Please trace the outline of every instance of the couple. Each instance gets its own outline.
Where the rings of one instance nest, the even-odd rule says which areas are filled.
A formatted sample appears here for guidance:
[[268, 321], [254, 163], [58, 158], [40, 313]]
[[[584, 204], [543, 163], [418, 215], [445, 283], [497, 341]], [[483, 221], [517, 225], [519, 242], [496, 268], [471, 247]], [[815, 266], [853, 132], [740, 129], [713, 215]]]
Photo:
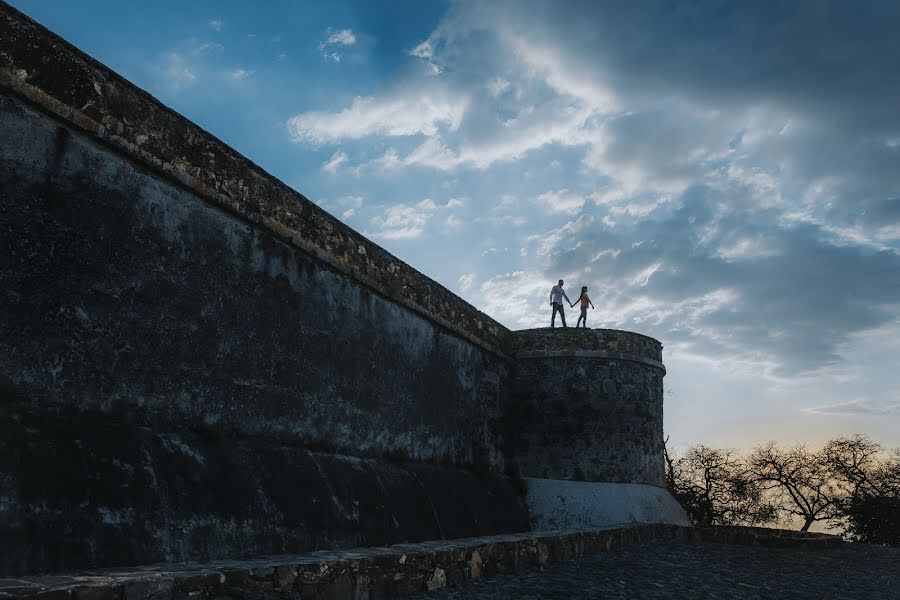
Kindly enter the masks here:
[[[569, 303], [571, 308], [575, 305], [569, 299], [563, 289], [564, 282], [561, 278], [556, 286], [551, 289], [550, 296], [550, 302], [553, 308], [551, 320], [551, 328], [555, 326], [555, 319], [557, 311], [561, 317], [562, 327], [567, 328], [562, 301], [563, 297]], [[584, 328], [586, 328], [586, 321], [587, 309], [589, 305], [593, 309], [594, 307], [588, 296], [587, 292], [588, 288], [585, 285], [581, 290], [581, 294], [576, 302], [580, 302], [581, 314], [575, 327], [578, 328], [578, 324], [582, 323]]]

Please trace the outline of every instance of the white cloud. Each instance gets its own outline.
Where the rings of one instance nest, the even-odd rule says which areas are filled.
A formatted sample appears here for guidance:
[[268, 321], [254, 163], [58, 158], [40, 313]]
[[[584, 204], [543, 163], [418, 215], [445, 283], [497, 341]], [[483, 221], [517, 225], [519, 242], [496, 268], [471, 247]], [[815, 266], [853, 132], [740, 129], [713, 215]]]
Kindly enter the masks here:
[[183, 58], [180, 54], [173, 52], [166, 55], [165, 60], [166, 64], [162, 71], [167, 84], [173, 88], [180, 88], [189, 84], [195, 80], [196, 76], [192, 69], [188, 67]]
[[355, 44], [357, 40], [356, 36], [351, 29], [342, 29], [330, 35], [325, 42], [324, 44], [349, 46]]
[[205, 42], [197, 46], [192, 50], [192, 54], [196, 56], [207, 54], [219, 54], [224, 52], [224, 47], [222, 44], [214, 42]]
[[360, 196], [346, 195], [348, 196], [342, 196], [332, 201], [322, 199], [318, 203], [321, 207], [335, 215], [340, 214], [342, 220], [347, 220], [356, 215], [358, 211], [364, 204], [364, 198]]
[[509, 81], [500, 77], [495, 77], [488, 80], [486, 86], [489, 93], [492, 97], [496, 98], [504, 94], [508, 89], [509, 91], [511, 85]]
[[331, 33], [325, 40], [319, 44], [319, 49], [322, 53], [324, 61], [340, 63], [343, 55], [341, 49], [356, 44], [358, 38], [351, 29], [344, 29]]
[[336, 142], [347, 139], [358, 139], [373, 135], [397, 136], [426, 135], [435, 135], [440, 127], [444, 126], [452, 131], [458, 128], [466, 108], [466, 100], [438, 94], [433, 95], [425, 93], [380, 100], [360, 97], [355, 98], [350, 106], [336, 113], [320, 111], [312, 111], [299, 114], [289, 119], [287, 126], [295, 142], [321, 143]]
[[458, 282], [458, 286], [461, 292], [465, 292], [469, 290], [472, 286], [474, 282], [475, 276], [473, 273], [465, 273], [459, 277]]
[[431, 43], [427, 40], [421, 43], [411, 50], [409, 52], [410, 55], [420, 59], [428, 66], [429, 70], [432, 75], [439, 75], [442, 71], [436, 63], [432, 60], [433, 50]]
[[454, 215], [450, 215], [445, 219], [445, 224], [448, 229], [456, 229], [462, 225], [462, 220]]
[[530, 240], [538, 242], [536, 249], [536, 256], [546, 258], [558, 253], [573, 245], [579, 233], [583, 232], [594, 222], [594, 218], [590, 215], [583, 214], [574, 221], [570, 221], [561, 227], [556, 228], [542, 235], [531, 236]]
[[533, 271], [518, 271], [494, 275], [480, 285], [480, 304], [485, 312], [495, 318], [516, 328], [542, 327], [549, 325], [549, 292], [553, 282], [548, 283], [543, 274]]
[[551, 212], [555, 213], [572, 214], [577, 214], [584, 206], [586, 200], [583, 195], [564, 188], [556, 191], [548, 191], [538, 196], [536, 200]]
[[322, 170], [329, 173], [334, 174], [340, 165], [344, 164], [348, 159], [348, 155], [344, 152], [338, 149], [327, 162], [322, 165]]
[[223, 27], [224, 23], [221, 19], [213, 19], [208, 22], [209, 27], [215, 31], [221, 31]]
[[386, 239], [414, 239], [420, 237], [424, 230], [426, 225], [433, 215], [438, 206], [430, 199], [425, 199], [414, 205], [396, 204], [385, 208], [383, 214], [372, 218], [370, 223], [375, 230], [366, 234], [375, 237]]
[[232, 70], [229, 74], [232, 79], [238, 81], [245, 79], [253, 74], [253, 72], [242, 68], [237, 68], [239, 69]]

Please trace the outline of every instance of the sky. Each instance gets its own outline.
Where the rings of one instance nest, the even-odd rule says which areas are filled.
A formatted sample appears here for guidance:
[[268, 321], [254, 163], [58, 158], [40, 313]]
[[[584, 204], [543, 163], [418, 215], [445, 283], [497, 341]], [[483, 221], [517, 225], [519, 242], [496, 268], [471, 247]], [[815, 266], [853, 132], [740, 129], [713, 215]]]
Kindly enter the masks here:
[[562, 277], [572, 299], [585, 284], [596, 308], [588, 315], [588, 326], [638, 331], [662, 341], [665, 366], [665, 429], [675, 449], [696, 443], [742, 449], [771, 440], [815, 446], [837, 435], [864, 433], [891, 447], [900, 442], [900, 2], [576, 2], [561, 1], [429, 2], [146, 2], [12, 0], [18, 8], [215, 135], [326, 210], [513, 330], [549, 325], [549, 288]]

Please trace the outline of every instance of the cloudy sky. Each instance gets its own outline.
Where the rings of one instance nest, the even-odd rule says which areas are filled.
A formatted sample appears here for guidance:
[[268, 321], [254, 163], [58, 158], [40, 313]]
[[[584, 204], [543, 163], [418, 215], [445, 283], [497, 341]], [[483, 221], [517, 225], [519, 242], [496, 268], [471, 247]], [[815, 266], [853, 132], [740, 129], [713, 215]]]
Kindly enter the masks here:
[[767, 440], [816, 444], [836, 434], [860, 432], [900, 447], [900, 4], [894, 2], [552, 2], [411, 2], [249, 3], [209, 1], [138, 3], [94, 1], [90, 10], [69, 1], [15, 0], [14, 5], [184, 114], [353, 227], [513, 329], [547, 325], [549, 287], [562, 277], [570, 290], [589, 285], [595, 307], [588, 325], [639, 331], [663, 341], [666, 376], [666, 428], [676, 446], [696, 442], [742, 449]]

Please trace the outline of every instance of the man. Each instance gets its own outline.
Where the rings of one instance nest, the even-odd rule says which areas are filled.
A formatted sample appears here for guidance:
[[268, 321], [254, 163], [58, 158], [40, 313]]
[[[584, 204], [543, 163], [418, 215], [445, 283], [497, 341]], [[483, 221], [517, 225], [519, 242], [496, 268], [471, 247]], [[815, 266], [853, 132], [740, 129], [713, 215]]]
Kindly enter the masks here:
[[559, 312], [563, 328], [567, 327], [565, 319], [564, 310], [562, 302], [563, 297], [566, 301], [571, 303], [563, 288], [564, 282], [561, 278], [556, 286], [551, 289], [550, 296], [550, 302], [553, 308], [551, 320], [551, 327], [555, 327], [555, 319], [557, 311]]

